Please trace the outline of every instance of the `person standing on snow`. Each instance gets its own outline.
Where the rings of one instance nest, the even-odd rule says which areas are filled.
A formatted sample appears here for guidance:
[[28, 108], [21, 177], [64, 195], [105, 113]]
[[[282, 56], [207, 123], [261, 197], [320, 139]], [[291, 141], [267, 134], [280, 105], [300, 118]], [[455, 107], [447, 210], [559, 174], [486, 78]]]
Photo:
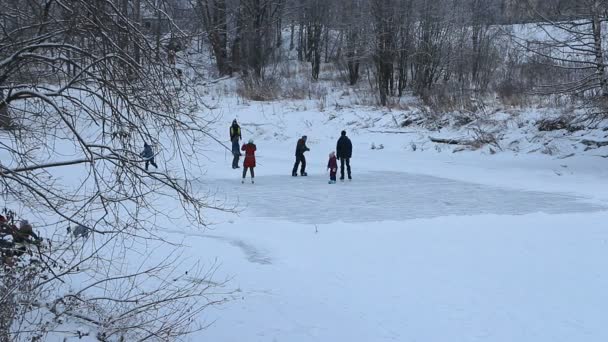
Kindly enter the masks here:
[[341, 133], [341, 136], [338, 141], [336, 150], [337, 152], [337, 159], [340, 160], [341, 168], [341, 175], [340, 180], [344, 180], [344, 169], [346, 163], [348, 179], [350, 180], [352, 179], [351, 174], [350, 158], [352, 157], [352, 144], [350, 140], [346, 135], [346, 131], [343, 130]]
[[176, 62], [176, 53], [173, 49], [169, 49], [168, 54], [168, 61], [169, 65], [173, 68], [175, 68]]
[[154, 153], [151, 146], [144, 142], [144, 149], [140, 154], [141, 157], [144, 158], [145, 162], [145, 170], [147, 171], [150, 164], [156, 168], [158, 168], [157, 164], [155, 162]]
[[233, 157], [232, 168], [235, 169], [239, 168], [239, 162], [240, 156], [239, 143], [242, 138], [241, 133], [241, 129], [238, 124], [236, 119], [234, 119], [230, 128], [230, 139], [232, 143], [232, 151]]
[[306, 166], [306, 161], [304, 153], [311, 150], [306, 146], [307, 136], [302, 136], [302, 138], [298, 140], [295, 153], [296, 160], [292, 172], [292, 176], [295, 177], [297, 176], [297, 170], [301, 162], [300, 176], [307, 176], [307, 173], [305, 172]]
[[243, 167], [242, 183], [244, 183], [246, 176], [248, 168], [251, 174], [251, 181], [253, 185], [255, 176], [254, 169], [256, 165], [255, 153], [257, 149], [255, 144], [251, 138], [246, 145], [245, 143], [240, 150], [245, 151], [245, 157]]
[[335, 152], [332, 151], [329, 155], [329, 159], [327, 167], [329, 169], [330, 173], [330, 179], [329, 184], [334, 184], [336, 183], [336, 179], [337, 169], [338, 168], [337, 163], [336, 156]]

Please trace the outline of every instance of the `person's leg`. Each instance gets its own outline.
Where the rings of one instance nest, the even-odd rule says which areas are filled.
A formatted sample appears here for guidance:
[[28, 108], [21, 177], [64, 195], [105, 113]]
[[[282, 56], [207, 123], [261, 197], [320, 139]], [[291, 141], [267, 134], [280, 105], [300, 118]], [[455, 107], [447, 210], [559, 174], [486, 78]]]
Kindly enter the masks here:
[[343, 156], [341, 159], [340, 157], [340, 175], [341, 173], [340, 179], [343, 180], [344, 178], [345, 159]]
[[301, 158], [301, 162], [302, 164], [301, 169], [300, 171], [301, 175], [305, 175], [306, 173], [306, 161], [305, 156], [302, 156]]
[[254, 167], [251, 167], [250, 169], [252, 181], [255, 177]]
[[296, 160], [294, 164], [293, 171], [292, 169], [292, 174], [293, 176], [297, 175], [297, 170], [300, 163], [300, 157], [298, 156], [296, 156]]
[[233, 164], [232, 166], [234, 169], [239, 168], [240, 151], [239, 149], [238, 142], [238, 138], [236, 138], [232, 140], [232, 146], [233, 160]]
[[149, 164], [150, 162], [151, 161], [147, 160], [145, 162], [145, 170], [148, 171]]
[[248, 167], [247, 169], [247, 167], [243, 167], [242, 178], [245, 179], [246, 177]]
[[155, 163], [155, 159], [153, 156], [150, 161], [151, 165], [152, 165], [156, 168], [158, 168], [157, 164]]
[[347, 170], [348, 179], [352, 179], [351, 174], [350, 158], [346, 158], [346, 162]]

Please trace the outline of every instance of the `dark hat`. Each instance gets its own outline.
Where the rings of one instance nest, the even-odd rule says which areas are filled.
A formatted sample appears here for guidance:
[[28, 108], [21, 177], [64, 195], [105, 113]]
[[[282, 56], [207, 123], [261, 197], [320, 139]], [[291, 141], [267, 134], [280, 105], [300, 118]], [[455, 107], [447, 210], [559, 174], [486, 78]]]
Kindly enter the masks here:
[[342, 130], [341, 134], [342, 136], [346, 136], [346, 131], [344, 130]]
[[303, 140], [307, 140], [307, 136], [305, 135], [303, 135], [302, 138]]

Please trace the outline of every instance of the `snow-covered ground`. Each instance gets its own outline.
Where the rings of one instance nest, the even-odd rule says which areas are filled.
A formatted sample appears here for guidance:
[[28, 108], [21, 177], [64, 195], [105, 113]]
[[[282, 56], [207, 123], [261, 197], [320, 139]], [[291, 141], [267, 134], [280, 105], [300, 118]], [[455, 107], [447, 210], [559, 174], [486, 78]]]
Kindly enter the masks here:
[[[577, 341], [605, 341], [608, 337], [606, 311], [608, 304], [608, 169], [608, 146], [585, 151], [582, 139], [606, 140], [608, 133], [600, 128], [570, 133], [564, 131], [538, 132], [537, 119], [558, 114], [551, 111], [500, 110], [462, 126], [448, 125], [436, 131], [413, 124], [402, 128], [402, 122], [425, 115], [416, 105], [392, 111], [353, 104], [352, 99], [337, 92], [329, 93], [322, 106], [319, 99], [266, 102], [253, 102], [209, 92], [207, 102], [218, 107], [200, 114], [218, 119], [210, 132], [228, 146], [228, 127], [235, 117], [241, 122], [244, 140], [253, 139], [257, 146], [256, 184], [241, 184], [241, 169], [232, 171], [230, 151], [211, 139], [195, 160], [204, 167], [190, 171], [198, 176], [194, 189], [209, 194], [213, 205], [236, 206], [237, 213], [208, 211], [210, 226], [204, 230], [186, 224], [169, 225], [163, 216], [149, 218], [162, 230], [158, 234], [186, 247], [174, 272], [181, 275], [195, 264], [212, 267], [213, 279], [190, 279], [218, 284], [209, 299], [228, 298], [227, 304], [206, 308], [199, 320], [210, 327], [187, 337], [191, 341], [528, 341], [532, 342]], [[344, 128], [355, 145], [351, 162], [354, 180], [328, 185], [327, 158]], [[428, 136], [472, 139], [472, 128], [485, 128], [498, 138], [497, 145], [461, 151], [459, 146], [431, 143]], [[153, 263], [174, 251], [151, 244], [136, 246], [113, 267], [140, 267], [142, 259]], [[296, 139], [307, 134], [310, 150], [307, 154], [309, 177], [291, 177]], [[175, 170], [171, 146], [158, 146], [158, 167]], [[179, 203], [162, 200], [164, 210], [179, 223]], [[78, 178], [67, 170], [54, 169], [65, 173], [65, 182]], [[48, 340], [64, 341], [65, 336], [51, 335]]]
[[[239, 103], [225, 98], [215, 134], [227, 143], [228, 126], [235, 116], [242, 124], [244, 141], [253, 138], [259, 150], [256, 184], [240, 184], [240, 170], [232, 171], [230, 152], [212, 142], [204, 152], [209, 167], [201, 173], [199, 188], [216, 194], [216, 200], [238, 205], [239, 214], [210, 212], [211, 227], [204, 231], [188, 227], [166, 231], [169, 238], [187, 243], [190, 259], [219, 260], [218, 281], [230, 278], [225, 291], [235, 293], [227, 304], [207, 310], [201, 318], [212, 326], [190, 337], [191, 341], [564, 341], [605, 341], [608, 337], [606, 311], [608, 304], [608, 183], [608, 159], [582, 153], [565, 159], [540, 153], [521, 153], [507, 149], [494, 155], [485, 150], [451, 153], [454, 147], [429, 144], [424, 131], [409, 127], [399, 130], [410, 134], [376, 133], [388, 129], [381, 124], [387, 114], [367, 112], [362, 108], [343, 109], [339, 112], [319, 111], [312, 102]], [[353, 181], [329, 185], [324, 165], [342, 129], [346, 129], [354, 144]], [[290, 177], [296, 139], [305, 133], [309, 138], [308, 168], [309, 178]], [[366, 117], [376, 124], [360, 126]], [[371, 150], [372, 143], [385, 149]]]
[[[336, 70], [323, 72], [320, 83], [306, 81], [308, 65], [290, 60], [283, 68], [277, 97], [285, 99], [273, 102], [254, 102], [238, 97], [234, 79], [200, 86], [200, 94], [215, 110], [202, 112], [206, 119], [217, 118], [212, 134], [228, 145], [228, 126], [237, 117], [243, 129], [243, 140], [254, 139], [258, 148], [255, 184], [240, 184], [240, 170], [231, 170], [231, 153], [212, 140], [194, 159], [205, 167], [197, 171], [196, 190], [211, 194], [215, 205], [236, 206], [237, 213], [208, 211], [210, 226], [204, 230], [183, 224], [167, 226], [162, 215], [149, 218], [170, 241], [185, 245], [184, 259], [173, 272], [183, 274], [192, 265], [219, 265], [211, 280], [192, 277], [191, 281], [218, 284], [208, 298], [229, 297], [227, 304], [207, 308], [199, 319], [210, 326], [186, 338], [191, 341], [486, 341], [607, 341], [608, 273], [608, 146], [588, 147], [582, 140], [608, 141], [606, 124], [574, 132], [560, 131], [538, 132], [537, 120], [581, 113], [567, 108], [511, 108], [494, 103], [478, 105], [479, 111], [464, 121], [457, 120], [458, 112], [439, 115], [414, 98], [393, 99], [392, 109], [365, 106], [377, 102], [368, 86], [347, 87], [336, 81]], [[327, 185], [326, 160], [344, 128], [354, 143], [353, 181]], [[140, 262], [160, 260], [175, 251], [149, 243], [135, 246], [111, 267], [128, 269], [142, 266]], [[432, 143], [428, 137], [472, 140], [482, 131], [496, 138], [496, 144], [472, 149]], [[296, 139], [308, 135], [308, 177], [291, 177]], [[180, 167], [169, 143], [163, 142], [157, 160], [161, 169], [175, 170]], [[514, 26], [515, 36], [544, 38], [542, 29]], [[49, 172], [69, 184], [82, 175], [58, 167]], [[53, 146], [59, 155], [73, 156], [73, 142], [65, 140]], [[178, 202], [158, 202], [173, 219], [180, 214]], [[187, 78], [194, 76], [186, 64], [178, 64]], [[100, 139], [93, 127], [87, 140]], [[435, 124], [419, 119], [437, 115]], [[64, 341], [65, 336], [51, 335], [48, 340]]]

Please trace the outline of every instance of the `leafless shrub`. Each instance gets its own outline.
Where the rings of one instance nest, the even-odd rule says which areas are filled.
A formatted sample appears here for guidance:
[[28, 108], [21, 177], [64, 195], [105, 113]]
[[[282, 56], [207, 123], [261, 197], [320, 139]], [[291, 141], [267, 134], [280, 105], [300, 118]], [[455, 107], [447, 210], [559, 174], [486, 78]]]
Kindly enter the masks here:
[[468, 112], [454, 112], [456, 113], [452, 114], [452, 118], [454, 122], [454, 126], [456, 127], [460, 127], [465, 126], [476, 120], [476, 116], [472, 113]]
[[450, 86], [437, 86], [430, 90], [424, 90], [421, 94], [421, 98], [424, 104], [431, 108], [435, 112], [443, 113], [459, 111], [464, 111], [475, 112], [479, 110], [478, 104], [475, 98], [475, 93], [461, 89], [454, 88]]
[[281, 98], [286, 99], [299, 100], [303, 100], [309, 98], [310, 88], [310, 82], [303, 80], [290, 80], [283, 82], [284, 86], [281, 91]]
[[584, 127], [580, 125], [575, 124], [575, 118], [567, 115], [563, 115], [556, 118], [552, 118], [542, 119], [537, 122], [537, 126], [539, 131], [545, 131], [566, 130], [570, 132], [573, 132], [584, 129]]
[[477, 126], [475, 127], [471, 127], [470, 130], [474, 137], [471, 143], [471, 146], [478, 149], [486, 145], [494, 146], [500, 150], [503, 150], [499, 143], [501, 137], [496, 133], [485, 130], [481, 127]]
[[254, 101], [267, 101], [279, 99], [280, 87], [278, 80], [270, 75], [263, 78], [251, 77], [243, 77], [237, 89], [237, 94], [242, 97]]
[[530, 104], [529, 98], [526, 94], [526, 88], [524, 84], [513, 79], [507, 79], [507, 80], [500, 81], [496, 87], [497, 96], [501, 103], [507, 106], [518, 107], [522, 107], [526, 106]]

